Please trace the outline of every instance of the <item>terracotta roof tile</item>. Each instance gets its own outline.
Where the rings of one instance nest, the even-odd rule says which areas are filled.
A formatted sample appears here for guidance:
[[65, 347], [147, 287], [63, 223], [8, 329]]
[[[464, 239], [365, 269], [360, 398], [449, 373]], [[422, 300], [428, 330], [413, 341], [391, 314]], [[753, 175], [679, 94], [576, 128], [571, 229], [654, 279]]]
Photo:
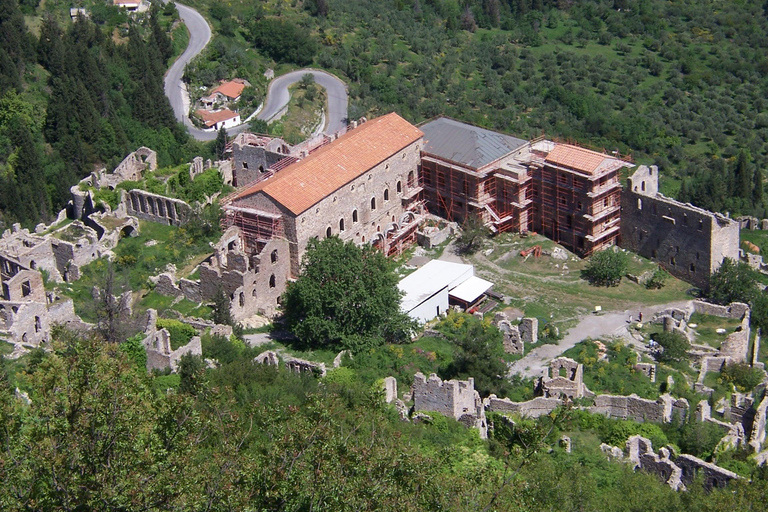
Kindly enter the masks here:
[[369, 121], [348, 132], [335, 141], [279, 172], [274, 177], [256, 184], [237, 195], [236, 200], [260, 192], [264, 193], [296, 215], [301, 214], [324, 198], [407, 146], [420, 139], [424, 135], [421, 131], [395, 113], [392, 113]]
[[205, 124], [210, 127], [219, 122], [228, 120], [236, 117], [240, 115], [228, 109], [223, 109], [217, 111], [197, 110], [197, 114], [201, 117]]
[[238, 82], [233, 81], [229, 81], [222, 84], [213, 90], [210, 95], [212, 95], [218, 92], [231, 99], [234, 99], [240, 96], [242, 92], [245, 87], [245, 84]]
[[606, 159], [615, 160], [611, 157], [597, 152], [575, 146], [564, 144], [557, 144], [553, 150], [549, 153], [545, 159], [546, 162], [583, 172], [589, 174], [593, 174], [603, 163]]

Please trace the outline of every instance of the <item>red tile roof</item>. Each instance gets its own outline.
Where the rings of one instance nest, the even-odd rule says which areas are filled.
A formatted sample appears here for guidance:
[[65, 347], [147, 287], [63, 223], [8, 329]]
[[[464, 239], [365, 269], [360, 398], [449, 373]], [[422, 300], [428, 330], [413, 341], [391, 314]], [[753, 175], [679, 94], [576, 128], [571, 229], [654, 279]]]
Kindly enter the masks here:
[[606, 159], [615, 160], [611, 157], [597, 152], [575, 146], [564, 144], [557, 144], [553, 150], [549, 153], [545, 159], [546, 162], [589, 174], [593, 174], [603, 163]]
[[197, 114], [201, 117], [204, 122], [206, 126], [210, 127], [219, 122], [225, 121], [239, 116], [240, 115], [228, 109], [224, 109], [216, 111], [197, 110]]
[[212, 95], [218, 92], [231, 99], [235, 99], [239, 97], [246, 86], [244, 83], [235, 81], [231, 81], [223, 83], [212, 91], [211, 94]]
[[335, 141], [279, 172], [274, 177], [256, 184], [238, 194], [236, 200], [261, 192], [266, 194], [293, 213], [299, 215], [332, 193], [422, 137], [424, 133], [395, 113], [371, 120], [348, 132]]

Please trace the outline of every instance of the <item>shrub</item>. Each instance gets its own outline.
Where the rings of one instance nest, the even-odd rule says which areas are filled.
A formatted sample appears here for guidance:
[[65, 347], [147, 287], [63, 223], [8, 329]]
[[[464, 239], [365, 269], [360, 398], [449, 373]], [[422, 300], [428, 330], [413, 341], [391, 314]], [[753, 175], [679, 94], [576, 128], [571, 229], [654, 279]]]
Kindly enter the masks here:
[[662, 350], [657, 352], [656, 356], [658, 360], [663, 362], [680, 361], [687, 357], [687, 353], [690, 348], [690, 343], [686, 337], [677, 332], [662, 332], [652, 335], [652, 339], [661, 346]]
[[644, 284], [647, 289], [661, 289], [665, 285], [665, 281], [670, 277], [669, 273], [659, 266], [656, 269], [650, 279]]
[[763, 372], [757, 368], [754, 368], [745, 363], [732, 363], [725, 366], [721, 371], [721, 376], [724, 381], [731, 383], [740, 391], [744, 392], [752, 389], [762, 382], [763, 378]]
[[171, 350], [175, 350], [187, 344], [193, 336], [197, 335], [197, 332], [195, 328], [178, 320], [170, 319], [158, 319], [156, 325], [158, 329], [167, 329], [170, 334]]
[[582, 277], [587, 280], [590, 284], [597, 286], [617, 286], [620, 282], [622, 277], [627, 271], [628, 264], [626, 255], [622, 252], [608, 249], [600, 252], [592, 256], [589, 261], [586, 268], [582, 272]]

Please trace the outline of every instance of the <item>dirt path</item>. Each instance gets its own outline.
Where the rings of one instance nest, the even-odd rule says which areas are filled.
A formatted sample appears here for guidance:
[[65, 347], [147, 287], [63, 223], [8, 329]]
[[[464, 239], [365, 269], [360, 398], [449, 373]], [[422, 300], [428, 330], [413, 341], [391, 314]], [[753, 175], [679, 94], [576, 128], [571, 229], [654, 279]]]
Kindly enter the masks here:
[[645, 320], [649, 320], [655, 313], [668, 308], [686, 308], [691, 301], [678, 301], [666, 304], [649, 306], [645, 305], [638, 305], [631, 309], [623, 311], [605, 312], [599, 315], [583, 315], [576, 326], [570, 329], [557, 345], [550, 344], [537, 346], [531, 350], [521, 359], [510, 365], [510, 374], [518, 374], [522, 376], [535, 378], [542, 375], [550, 361], [586, 338], [613, 337], [620, 337], [632, 342], [636, 341], [631, 337], [628, 328], [628, 322], [630, 313], [636, 321], [638, 312], [642, 311]]

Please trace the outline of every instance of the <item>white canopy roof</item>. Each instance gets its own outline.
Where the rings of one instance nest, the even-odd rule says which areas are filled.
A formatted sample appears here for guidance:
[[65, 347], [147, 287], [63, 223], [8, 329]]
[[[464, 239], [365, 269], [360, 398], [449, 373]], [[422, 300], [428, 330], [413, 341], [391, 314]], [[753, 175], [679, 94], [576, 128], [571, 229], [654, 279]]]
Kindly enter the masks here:
[[479, 277], [473, 276], [448, 292], [450, 296], [466, 303], [472, 303], [494, 285], [492, 283]]

